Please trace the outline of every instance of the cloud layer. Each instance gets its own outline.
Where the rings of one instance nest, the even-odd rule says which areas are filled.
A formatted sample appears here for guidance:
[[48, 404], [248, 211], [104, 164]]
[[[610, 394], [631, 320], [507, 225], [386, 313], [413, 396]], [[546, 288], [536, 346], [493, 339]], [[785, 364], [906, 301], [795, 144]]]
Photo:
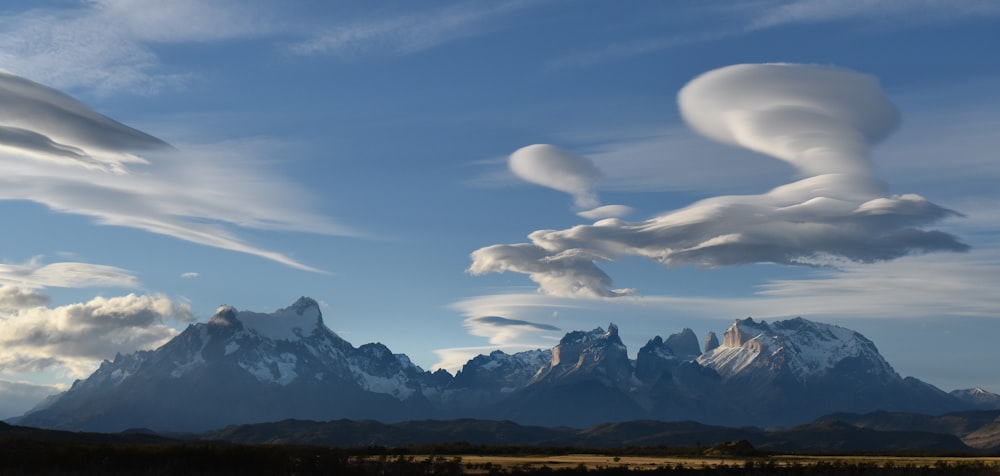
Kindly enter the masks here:
[[12, 291], [10, 286], [2, 286], [0, 290], [6, 310], [0, 311], [0, 371], [7, 373], [37, 372], [48, 369], [65, 369], [74, 377], [84, 376], [93, 371], [95, 362], [113, 357], [116, 352], [124, 353], [158, 347], [178, 333], [171, 325], [191, 320], [190, 312], [187, 306], [178, 304], [163, 296], [141, 296], [133, 294], [111, 298], [98, 297], [86, 302], [50, 308], [40, 304], [48, 300], [34, 293], [27, 296], [37, 298], [15, 300], [5, 298], [11, 296], [25, 296], [24, 292]]
[[[0, 285], [6, 284], [30, 290], [53, 287], [75, 288], [108, 286], [134, 288], [139, 286], [139, 280], [128, 271], [117, 267], [77, 262], [63, 262], [48, 264], [42, 264], [39, 258], [35, 258], [23, 264], [0, 264]], [[9, 290], [10, 286], [0, 288], [0, 295]]]
[[181, 151], [152, 136], [98, 114], [72, 98], [50, 88], [11, 74], [0, 73], [0, 162], [0, 200], [31, 200], [57, 211], [93, 217], [98, 223], [136, 228], [201, 244], [259, 256], [297, 268], [318, 271], [288, 256], [247, 243], [234, 232], [232, 227], [334, 234], [354, 234], [350, 229], [332, 224], [326, 217], [310, 211], [311, 196], [266, 168], [250, 148], [237, 143], [187, 146]]
[[917, 252], [965, 251], [969, 247], [950, 234], [923, 228], [957, 213], [912, 194], [887, 196], [887, 186], [873, 175], [869, 154], [870, 145], [886, 137], [898, 124], [898, 113], [871, 76], [838, 68], [787, 64], [734, 65], [699, 75], [680, 91], [678, 101], [683, 118], [693, 129], [711, 139], [762, 153], [794, 165], [802, 178], [762, 194], [715, 197], [639, 222], [608, 219], [563, 230], [540, 230], [529, 234], [530, 243], [488, 246], [472, 252], [471, 274], [511, 271], [529, 275], [543, 293], [559, 296], [614, 297], [631, 293], [612, 289], [612, 279], [595, 264], [628, 255], [645, 257], [669, 266], [691, 264], [708, 267], [757, 263], [829, 265], [844, 261], [867, 263], [894, 259]]

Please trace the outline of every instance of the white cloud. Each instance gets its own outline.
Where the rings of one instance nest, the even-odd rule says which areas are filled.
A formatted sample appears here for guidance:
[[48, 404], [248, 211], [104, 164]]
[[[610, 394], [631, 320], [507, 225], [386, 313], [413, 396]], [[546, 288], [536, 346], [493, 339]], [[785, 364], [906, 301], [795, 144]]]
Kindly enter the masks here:
[[475, 2], [454, 4], [427, 10], [374, 19], [360, 19], [325, 28], [306, 40], [292, 45], [292, 52], [307, 55], [327, 54], [350, 58], [374, 54], [389, 55], [404, 55], [424, 51], [455, 40], [486, 34], [499, 28], [497, 19], [525, 7], [532, 7], [535, 2], [517, 0], [482, 3]]
[[532, 322], [520, 319], [514, 319], [498, 316], [472, 316], [465, 319], [465, 325], [470, 334], [483, 337], [488, 337], [491, 344], [509, 344], [518, 342], [526, 334], [534, 333], [559, 331], [559, 327], [549, 324]]
[[922, 228], [958, 214], [913, 194], [885, 196], [888, 187], [874, 176], [868, 154], [869, 145], [884, 138], [898, 123], [898, 112], [871, 77], [842, 69], [806, 65], [771, 64], [729, 66], [698, 76], [680, 91], [679, 102], [683, 118], [697, 131], [715, 140], [763, 153], [793, 165], [805, 178], [775, 188], [762, 195], [716, 196], [638, 223], [611, 219], [561, 230], [540, 230], [529, 234], [530, 243], [488, 246], [472, 252], [471, 274], [511, 271], [529, 275], [543, 293], [560, 296], [613, 297], [632, 293], [611, 289], [612, 279], [597, 266], [596, 261], [611, 261], [626, 255], [645, 257], [667, 265], [695, 264], [707, 267], [759, 263], [827, 265], [843, 260], [868, 263], [894, 259], [913, 253], [940, 251], [965, 251], [968, 247], [947, 233]]
[[199, 277], [199, 273], [195, 272], [185, 272], [180, 275], [181, 278], [188, 279], [193, 279]]
[[26, 289], [11, 285], [0, 285], [0, 310], [5, 310], [18, 309], [42, 306], [47, 306], [51, 300], [49, 296], [31, 289]]
[[140, 285], [139, 280], [128, 271], [117, 267], [77, 262], [63, 262], [48, 264], [42, 264], [40, 258], [36, 257], [24, 264], [16, 264], [0, 263], [0, 285], [5, 285], [0, 290], [14, 289], [16, 287], [30, 289], [38, 289], [46, 287], [56, 287], [73, 288], [111, 286], [116, 287], [136, 288]]
[[304, 270], [319, 271], [283, 254], [250, 245], [232, 231], [232, 227], [348, 235], [356, 232], [334, 224], [326, 217], [310, 211], [310, 194], [283, 180], [255, 156], [250, 144], [190, 145], [178, 150], [149, 135], [102, 116], [62, 93], [16, 76], [0, 73], [0, 96], [6, 105], [0, 116], [0, 130], [17, 131], [0, 137], [0, 200], [31, 200], [58, 211], [93, 217], [98, 223], [136, 228], [201, 244], [251, 254]]
[[608, 218], [618, 218], [630, 214], [633, 210], [632, 208], [624, 205], [605, 205], [592, 209], [578, 212], [577, 215], [587, 219], [598, 220]]
[[170, 71], [161, 65], [159, 58], [147, 43], [204, 42], [246, 37], [266, 33], [269, 29], [269, 16], [256, 5], [228, 0], [201, 1], [185, 0], [166, 2], [151, 0], [98, 0], [82, 2], [66, 9], [39, 8], [0, 17], [0, 59], [5, 69], [60, 88], [88, 88], [105, 94], [116, 91], [154, 92], [166, 86], [179, 84], [189, 79], [191, 75]]
[[871, 165], [868, 155], [869, 146], [885, 138], [899, 123], [899, 112], [883, 93], [874, 77], [839, 68], [784, 64], [743, 64], [718, 69], [702, 74], [688, 83], [678, 94], [679, 109], [687, 124], [702, 135], [719, 142], [742, 147], [774, 157], [792, 164], [804, 175], [810, 177], [826, 174], [871, 175]]
[[472, 316], [497, 315], [512, 316], [535, 325], [554, 325], [571, 332], [611, 320], [620, 325], [626, 344], [633, 353], [653, 335], [665, 336], [689, 326], [702, 334], [709, 330], [720, 334], [731, 320], [749, 316], [762, 319], [785, 319], [799, 316], [823, 322], [836, 322], [851, 327], [851, 319], [868, 325], [874, 320], [906, 320], [916, 326], [921, 322], [966, 318], [978, 320], [999, 318], [1000, 296], [996, 291], [1000, 283], [1000, 242], [990, 246], [977, 247], [961, 255], [932, 254], [911, 256], [871, 264], [843, 263], [839, 269], [817, 268], [800, 279], [767, 279], [750, 295], [720, 295], [712, 290], [702, 295], [647, 295], [618, 298], [594, 298], [583, 301], [578, 298], [532, 293], [496, 294], [470, 297], [450, 305], [466, 317], [464, 323], [470, 334], [485, 338], [497, 348], [516, 344], [524, 348], [549, 348], [562, 332], [541, 332], [526, 328], [469, 324]]
[[71, 377], [82, 377], [92, 372], [97, 362], [111, 358], [118, 352], [126, 353], [158, 347], [177, 334], [172, 325], [191, 320], [190, 312], [186, 304], [178, 304], [163, 296], [142, 296], [130, 294], [125, 296], [109, 298], [97, 297], [90, 301], [51, 308], [38, 306], [22, 308], [0, 314], [0, 371], [11, 373], [35, 372], [47, 369], [60, 369], [68, 371]]
[[510, 155], [508, 163], [510, 170], [517, 176], [526, 181], [567, 193], [573, 196], [575, 205], [580, 208], [587, 209], [597, 207], [599, 203], [593, 189], [601, 174], [593, 163], [588, 159], [568, 152], [549, 144], [536, 144], [521, 148]]

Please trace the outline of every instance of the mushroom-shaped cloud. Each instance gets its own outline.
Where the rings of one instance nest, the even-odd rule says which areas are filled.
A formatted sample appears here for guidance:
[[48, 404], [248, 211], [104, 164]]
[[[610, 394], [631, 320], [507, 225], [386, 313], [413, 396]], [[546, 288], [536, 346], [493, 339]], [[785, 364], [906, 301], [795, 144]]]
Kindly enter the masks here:
[[510, 155], [508, 163], [510, 170], [517, 176], [525, 181], [567, 193], [573, 196], [575, 205], [580, 208], [587, 209], [597, 207], [599, 203], [593, 188], [601, 173], [590, 159], [570, 153], [553, 145], [543, 144], [536, 144], [521, 148]]
[[968, 250], [967, 246], [948, 233], [922, 228], [956, 214], [915, 194], [885, 196], [887, 187], [873, 175], [868, 146], [886, 137], [899, 123], [899, 114], [872, 77], [840, 68], [787, 64], [762, 64], [729, 66], [698, 76], [680, 91], [678, 100], [682, 115], [693, 129], [712, 139], [769, 155], [794, 165], [803, 177], [759, 195], [715, 196], [637, 223], [611, 218], [562, 230], [540, 230], [529, 234], [530, 243], [488, 246], [472, 253], [471, 274], [511, 271], [527, 274], [544, 293], [563, 296], [612, 297], [628, 294], [611, 289], [611, 278], [597, 267], [597, 261], [609, 261], [621, 256], [642, 256], [667, 265], [694, 264], [709, 267], [767, 262], [794, 265], [826, 265], [842, 261], [869, 262], [895, 259], [912, 253]]

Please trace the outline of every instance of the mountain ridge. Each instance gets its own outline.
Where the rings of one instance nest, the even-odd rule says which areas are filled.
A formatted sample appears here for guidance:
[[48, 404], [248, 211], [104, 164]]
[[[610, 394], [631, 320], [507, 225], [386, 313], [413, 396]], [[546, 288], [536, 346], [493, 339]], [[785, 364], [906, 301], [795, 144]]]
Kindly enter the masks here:
[[184, 431], [293, 418], [312, 420], [369, 419], [391, 422], [419, 419], [467, 418], [509, 420], [522, 424], [579, 427], [649, 418], [664, 420], [695, 420], [708, 424], [734, 425], [795, 426], [834, 412], [906, 411], [938, 413], [983, 407], [991, 400], [982, 392], [950, 394], [911, 377], [900, 378], [870, 340], [852, 330], [799, 318], [769, 323], [749, 318], [733, 322], [719, 344], [713, 333], [704, 340], [711, 348], [702, 352], [697, 336], [689, 328], [663, 338], [655, 335], [631, 361], [614, 323], [588, 331], [569, 331], [552, 350], [540, 349], [510, 355], [500, 351], [472, 358], [454, 376], [444, 371], [428, 372], [378, 342], [355, 347], [327, 328], [317, 302], [303, 296], [287, 307], [266, 315], [223, 305], [207, 323], [193, 324], [158, 349], [117, 356], [64, 393], [49, 399], [18, 419], [16, 423], [58, 429], [112, 431], [136, 427]]

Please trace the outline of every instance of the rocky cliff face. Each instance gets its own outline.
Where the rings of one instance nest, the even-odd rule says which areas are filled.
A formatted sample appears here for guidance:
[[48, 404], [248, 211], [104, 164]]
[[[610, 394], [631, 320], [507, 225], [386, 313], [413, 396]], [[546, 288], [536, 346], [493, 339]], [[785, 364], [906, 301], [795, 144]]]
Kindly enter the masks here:
[[626, 390], [631, 383], [632, 365], [628, 357], [626, 348], [619, 336], [617, 326], [611, 323], [606, 331], [598, 327], [590, 332], [576, 331], [568, 333], [552, 351], [552, 358], [550, 364], [540, 369], [530, 383], [536, 385], [563, 385], [574, 381], [595, 379], [607, 386]]
[[715, 333], [710, 331], [706, 336], [704, 347], [704, 352], [708, 352], [714, 349], [720, 345], [719, 341]]

